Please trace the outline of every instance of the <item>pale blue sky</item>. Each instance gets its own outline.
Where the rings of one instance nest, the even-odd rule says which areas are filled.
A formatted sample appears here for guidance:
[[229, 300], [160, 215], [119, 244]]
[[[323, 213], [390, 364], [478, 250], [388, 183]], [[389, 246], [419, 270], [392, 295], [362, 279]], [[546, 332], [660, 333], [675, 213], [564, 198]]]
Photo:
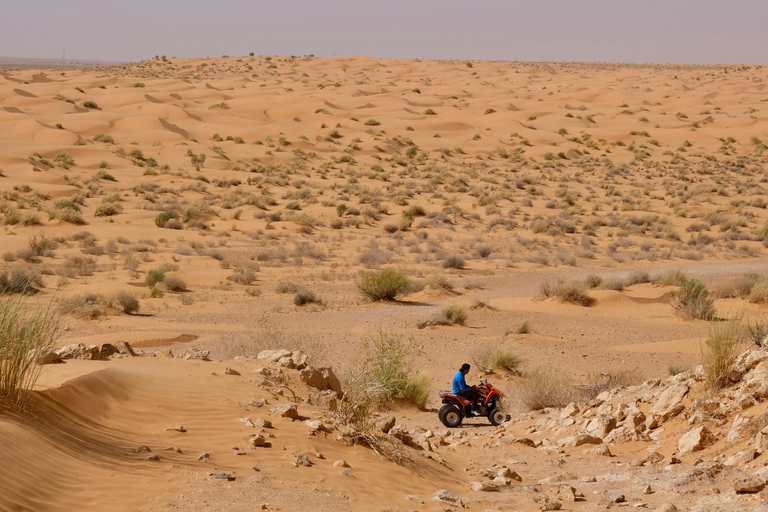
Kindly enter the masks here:
[[355, 0], [217, 0], [0, 0], [0, 57], [58, 58], [65, 43], [69, 59], [138, 60], [161, 54], [180, 57], [261, 54], [338, 56], [353, 55], [405, 58], [700, 63], [768, 63], [768, 0], [460, 0]]

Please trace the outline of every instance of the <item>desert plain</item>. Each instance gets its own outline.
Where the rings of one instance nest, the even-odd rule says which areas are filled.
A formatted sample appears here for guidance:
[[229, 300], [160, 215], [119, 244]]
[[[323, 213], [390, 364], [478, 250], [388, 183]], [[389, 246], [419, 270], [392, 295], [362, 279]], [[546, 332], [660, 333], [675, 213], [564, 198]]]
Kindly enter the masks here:
[[[0, 68], [0, 265], [7, 297], [55, 312], [60, 321], [54, 349], [23, 408], [5, 406], [0, 417], [0, 510], [564, 510], [765, 510], [768, 455], [768, 348], [764, 348], [768, 286], [768, 151], [768, 68], [761, 66], [694, 66], [462, 61], [253, 56], [188, 59], [164, 57], [109, 67], [33, 69], [19, 65]], [[377, 400], [366, 414], [374, 431], [356, 437], [340, 417], [355, 372], [375, 359], [382, 340], [393, 341], [426, 396]], [[485, 377], [505, 393], [509, 421], [495, 428], [484, 418], [468, 418], [460, 429], [447, 430], [438, 420], [439, 395], [462, 362], [472, 363], [471, 384]], [[726, 378], [713, 386], [705, 364], [712, 330], [727, 324], [738, 330]], [[388, 271], [404, 284], [394, 300], [371, 300], [360, 287]], [[680, 307], [681, 290], [692, 280], [703, 286], [710, 310], [703, 316]], [[340, 387], [316, 377], [319, 368], [330, 368]]]

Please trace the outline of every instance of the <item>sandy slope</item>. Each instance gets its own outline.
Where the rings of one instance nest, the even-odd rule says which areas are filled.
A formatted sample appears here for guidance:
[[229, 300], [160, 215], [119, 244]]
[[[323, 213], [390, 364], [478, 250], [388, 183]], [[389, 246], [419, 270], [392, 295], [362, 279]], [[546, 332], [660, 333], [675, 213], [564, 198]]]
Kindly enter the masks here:
[[[408, 491], [427, 499], [437, 488], [465, 488], [464, 462], [486, 460], [483, 450], [468, 450], [449, 460], [449, 470], [435, 464], [414, 474], [328, 441], [307, 440], [304, 426], [277, 426], [288, 451], [264, 458], [267, 475], [252, 475], [253, 456], [230, 455], [245, 433], [237, 404], [261, 393], [244, 370], [242, 378], [221, 375], [233, 356], [279, 345], [300, 348], [341, 373], [360, 357], [365, 340], [381, 328], [411, 338], [425, 350], [414, 366], [432, 373], [435, 389], [446, 387], [455, 368], [486, 348], [512, 342], [528, 370], [548, 365], [579, 382], [593, 381], [595, 374], [628, 370], [646, 377], [665, 377], [670, 366], [695, 367], [708, 324], [676, 318], [669, 300], [674, 288], [642, 283], [622, 290], [590, 289], [597, 304], [588, 308], [538, 297], [542, 282], [599, 275], [608, 281], [640, 268], [656, 275], [679, 267], [715, 288], [728, 286], [744, 272], [765, 272], [766, 68], [512, 63], [256, 57], [214, 59], [166, 59], [105, 68], [61, 70], [0, 69], [0, 246], [5, 268], [41, 271], [44, 289], [38, 300], [100, 295], [97, 311], [69, 310], [60, 344], [127, 341], [147, 353], [196, 345], [229, 362], [204, 364], [158, 358], [65, 364], [51, 369], [42, 376], [37, 420], [2, 419], [4, 447], [1, 509], [195, 509], [250, 510], [260, 503], [353, 510], [416, 506], [402, 500]], [[354, 288], [360, 270], [399, 267], [424, 288], [396, 303], [367, 303]], [[468, 326], [416, 328], [446, 304], [470, 306]], [[145, 273], [159, 268], [184, 280], [186, 287], [151, 298]], [[305, 481], [289, 465], [292, 452], [312, 450], [327, 454]], [[719, 314], [762, 315], [765, 305], [739, 299], [718, 299]], [[292, 293], [277, 292], [280, 282], [308, 288], [321, 297], [322, 304], [295, 307]], [[105, 304], [119, 291], [128, 291], [142, 302], [138, 314], [127, 315]], [[403, 409], [397, 416], [404, 423], [439, 429], [435, 414]], [[238, 486], [208, 480], [206, 471], [214, 465], [238, 473]], [[161, 463], [144, 462], [133, 450], [142, 443], [161, 451]], [[337, 456], [351, 462], [354, 478], [344, 477], [330, 465]], [[155, 224], [163, 211], [177, 223], [178, 230]], [[42, 236], [49, 242], [37, 255], [26, 249]], [[514, 335], [516, 324], [530, 319], [533, 332]], [[190, 429], [182, 438], [162, 429], [180, 424]], [[451, 255], [464, 259], [464, 269], [445, 268]], [[537, 480], [551, 471], [530, 458]], [[511, 387], [511, 376], [495, 375], [501, 387]], [[195, 458], [206, 450], [213, 459], [201, 465]], [[78, 208], [82, 221], [61, 214]], [[163, 451], [178, 444], [183, 454]]]

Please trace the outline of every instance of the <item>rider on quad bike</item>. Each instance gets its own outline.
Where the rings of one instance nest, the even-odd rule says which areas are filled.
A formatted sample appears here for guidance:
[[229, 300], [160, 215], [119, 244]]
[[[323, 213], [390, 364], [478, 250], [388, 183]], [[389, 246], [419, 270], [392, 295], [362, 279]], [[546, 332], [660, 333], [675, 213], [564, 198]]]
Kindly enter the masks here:
[[483, 380], [480, 385], [471, 387], [466, 384], [465, 376], [469, 373], [470, 365], [465, 362], [454, 376], [452, 383], [452, 391], [439, 391], [443, 405], [439, 411], [439, 419], [446, 427], [453, 428], [460, 426], [464, 418], [476, 416], [486, 416], [492, 424], [496, 426], [508, 420], [508, 417], [501, 407], [500, 399], [504, 396], [501, 391], [493, 387], [487, 380]]

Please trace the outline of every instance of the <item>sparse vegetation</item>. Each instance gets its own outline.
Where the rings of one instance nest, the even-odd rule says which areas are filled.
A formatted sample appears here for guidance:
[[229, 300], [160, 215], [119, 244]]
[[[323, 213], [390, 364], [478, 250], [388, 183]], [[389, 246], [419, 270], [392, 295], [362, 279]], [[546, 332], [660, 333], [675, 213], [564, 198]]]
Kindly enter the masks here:
[[371, 271], [362, 273], [361, 277], [357, 280], [357, 286], [359, 290], [364, 296], [373, 301], [391, 301], [404, 294], [408, 293], [411, 287], [411, 283], [405, 274], [390, 268], [386, 268], [379, 271]]
[[678, 315], [689, 320], [695, 319], [710, 320], [715, 317], [714, 301], [704, 284], [695, 279], [690, 279], [682, 283], [679, 291], [674, 294], [672, 301], [672, 305]]

